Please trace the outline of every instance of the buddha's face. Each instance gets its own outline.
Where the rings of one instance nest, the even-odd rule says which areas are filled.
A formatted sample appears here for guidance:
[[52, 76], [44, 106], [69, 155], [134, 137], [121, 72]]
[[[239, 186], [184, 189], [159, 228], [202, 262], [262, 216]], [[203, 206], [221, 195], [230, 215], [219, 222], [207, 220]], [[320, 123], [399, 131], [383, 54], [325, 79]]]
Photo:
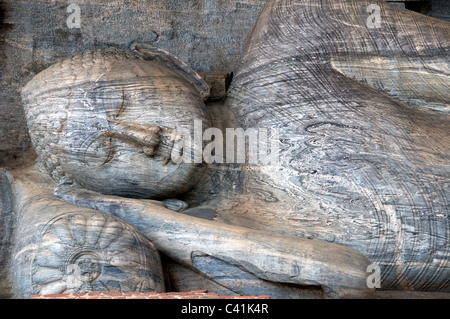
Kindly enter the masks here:
[[[70, 174], [81, 185], [91, 189], [101, 189], [103, 193], [149, 198], [171, 197], [187, 191], [198, 181], [202, 168], [200, 164], [173, 161], [172, 154], [173, 146], [183, 138], [178, 132], [189, 132], [193, 137], [194, 120], [199, 120], [208, 127], [209, 121], [202, 100], [183, 78], [177, 74], [158, 65], [147, 61], [139, 61], [139, 67], [131, 68], [126, 65], [117, 65], [114, 74], [107, 79], [106, 85], [99, 85], [87, 92], [86, 100], [95, 103], [95, 107], [103, 112], [90, 112], [89, 106], [84, 103], [84, 95], [80, 97], [79, 111], [85, 112], [86, 125], [77, 128], [78, 121], [67, 120], [67, 134], [84, 136], [84, 141], [68, 138], [70, 154], [62, 164], [63, 170]], [[81, 95], [86, 93], [80, 90]]]
[[179, 132], [188, 132], [193, 137], [194, 120], [202, 121], [205, 127], [209, 126], [209, 120], [202, 99], [195, 90], [186, 80], [175, 72], [151, 61], [133, 60], [112, 64], [108, 73], [101, 76], [95, 83], [85, 82], [71, 88], [71, 94], [66, 121], [61, 132], [57, 154], [61, 171], [81, 186], [106, 194], [143, 198], [168, 198], [187, 191], [196, 184], [204, 169], [202, 163], [172, 161], [172, 150], [184, 137]]

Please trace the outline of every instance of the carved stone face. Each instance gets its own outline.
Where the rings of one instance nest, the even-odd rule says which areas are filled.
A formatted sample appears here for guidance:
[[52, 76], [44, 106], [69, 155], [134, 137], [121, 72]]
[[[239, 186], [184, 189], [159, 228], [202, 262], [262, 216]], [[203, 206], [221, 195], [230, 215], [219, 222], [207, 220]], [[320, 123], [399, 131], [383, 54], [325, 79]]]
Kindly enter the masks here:
[[[63, 175], [67, 179], [75, 181], [82, 186], [102, 193], [141, 198], [157, 198], [172, 197], [187, 191], [195, 185], [203, 170], [202, 164], [175, 162], [171, 158], [172, 146], [182, 137], [177, 134], [182, 128], [193, 136], [194, 120], [200, 120], [207, 128], [209, 121], [202, 98], [190, 83], [176, 72], [154, 61], [147, 61], [115, 51], [111, 53], [101, 51], [62, 62], [38, 74], [24, 89], [23, 93], [30, 134], [37, 151], [54, 178], [61, 180]], [[47, 81], [43, 88], [42, 81]], [[42, 141], [49, 141], [44, 146]]]

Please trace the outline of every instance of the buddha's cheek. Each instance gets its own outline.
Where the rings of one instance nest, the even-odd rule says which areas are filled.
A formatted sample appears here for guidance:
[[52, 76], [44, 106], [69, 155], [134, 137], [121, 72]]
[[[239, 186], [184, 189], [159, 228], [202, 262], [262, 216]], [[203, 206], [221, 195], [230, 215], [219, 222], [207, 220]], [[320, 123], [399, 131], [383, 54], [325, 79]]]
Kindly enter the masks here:
[[71, 157], [71, 160], [65, 163], [64, 168], [80, 186], [105, 194], [111, 194], [121, 196], [141, 198], [153, 198], [158, 199], [172, 197], [189, 190], [195, 183], [197, 178], [203, 171], [200, 165], [187, 163], [176, 164], [165, 157], [158, 155], [151, 157], [132, 145], [116, 141], [111, 143], [109, 148], [98, 148], [96, 154], [95, 147], [85, 151], [81, 157]]

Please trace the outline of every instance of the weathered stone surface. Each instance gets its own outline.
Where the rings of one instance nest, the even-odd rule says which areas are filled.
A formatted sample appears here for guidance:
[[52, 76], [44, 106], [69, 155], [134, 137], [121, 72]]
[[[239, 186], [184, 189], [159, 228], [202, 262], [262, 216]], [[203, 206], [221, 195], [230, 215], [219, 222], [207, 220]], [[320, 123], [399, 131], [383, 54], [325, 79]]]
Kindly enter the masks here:
[[232, 73], [228, 72], [201, 72], [199, 73], [202, 77], [208, 84], [210, 88], [210, 93], [209, 100], [220, 100], [225, 97], [226, 92], [232, 79]]
[[450, 99], [449, 81], [450, 69], [447, 56], [438, 56], [402, 57], [394, 56], [390, 57], [365, 55], [361, 56], [350, 55], [342, 56], [334, 56], [331, 62], [334, 69], [343, 74], [388, 94], [391, 96], [408, 104], [450, 113], [450, 107], [449, 103]]
[[[55, 191], [55, 195], [62, 199], [79, 206], [96, 209], [116, 216], [133, 225], [157, 246], [159, 250], [181, 264], [196, 269], [199, 273], [201, 268], [196, 266], [194, 257], [197, 252], [211, 256], [242, 269], [260, 279], [271, 282], [298, 285], [318, 286], [330, 296], [345, 296], [347, 290], [359, 289], [362, 296], [367, 289], [366, 282], [366, 269], [370, 262], [361, 254], [344, 246], [273, 233], [259, 231], [244, 227], [234, 226], [176, 213], [150, 201], [106, 195], [61, 184]], [[234, 291], [234, 285], [229, 288]]]
[[[449, 183], [450, 170], [448, 164], [450, 140], [447, 89], [449, 84], [448, 63], [448, 45], [449, 23], [380, 3], [383, 22], [381, 28], [370, 29], [366, 25], [366, 8], [372, 2], [332, 1], [270, 1], [261, 14], [242, 59], [241, 68], [235, 73], [224, 108], [234, 115], [235, 127], [250, 128], [278, 128], [280, 136], [279, 165], [245, 165], [236, 172], [237, 178], [221, 173], [209, 179], [208, 189], [222, 189], [223, 193], [201, 207], [217, 208], [217, 221], [268, 231], [342, 244], [356, 249], [381, 266], [383, 288], [449, 291]], [[403, 83], [382, 87], [393, 74], [389, 68], [384, 69], [385, 79], [375, 70], [357, 62], [362, 58], [368, 60], [376, 56], [390, 61], [392, 67], [402, 71]], [[342, 56], [351, 61], [359, 73], [359, 81], [376, 82], [384, 92], [354, 80], [333, 68], [332, 60], [344, 61]], [[405, 70], [403, 66], [425, 74], [427, 87], [419, 86], [422, 76]], [[398, 100], [411, 101], [416, 95], [424, 98], [413, 106]], [[441, 105], [430, 110], [427, 105], [437, 99]], [[434, 68], [429, 67], [429, 57], [433, 57]], [[424, 95], [427, 89], [437, 93]], [[341, 69], [348, 69], [348, 65], [341, 65]]]
[[[163, 289], [163, 273], [155, 247], [183, 266], [195, 270], [197, 284], [256, 295], [256, 288], [277, 297], [369, 297], [366, 271], [370, 261], [382, 267], [382, 288], [448, 292], [449, 195], [448, 74], [448, 24], [381, 3], [381, 28], [367, 27], [367, 8], [373, 1], [302, 1], [269, 1], [253, 30], [225, 103], [210, 104], [208, 116], [202, 102], [208, 95], [203, 79], [180, 59], [148, 45], [130, 47], [138, 52], [112, 51], [85, 52], [86, 29], [74, 34], [83, 53], [67, 60], [67, 49], [62, 50], [60, 61], [36, 76], [24, 91], [30, 133], [40, 159], [36, 166], [10, 171], [1, 178], [0, 223], [9, 230], [0, 236], [2, 265], [7, 268], [1, 272], [2, 294], [10, 297], [12, 277], [15, 296], [68, 291]], [[278, 128], [280, 135], [280, 161], [275, 165], [209, 164], [206, 173], [176, 174], [167, 179], [167, 167], [156, 165], [159, 152], [170, 149], [166, 142], [178, 120], [188, 125], [196, 114], [216, 128]], [[14, 72], [22, 72], [17, 83], [53, 63], [54, 56], [32, 71], [11, 67]], [[53, 46], [44, 40], [33, 44], [32, 52], [45, 51]], [[36, 169], [42, 163], [59, 186], [52, 196], [56, 184]], [[70, 265], [84, 271], [71, 281]], [[102, 170], [119, 157], [120, 165], [111, 170]], [[118, 246], [112, 257], [106, 252], [111, 243]], [[193, 289], [184, 271], [185, 289]], [[161, 198], [162, 202], [128, 197]], [[98, 134], [107, 137], [99, 143]]]
[[15, 298], [27, 298], [34, 294], [46, 294], [78, 293], [96, 291], [117, 292], [137, 292], [164, 291], [164, 277], [159, 254], [155, 247], [132, 226], [113, 216], [93, 210], [71, 205], [52, 196], [54, 186], [50, 179], [34, 168], [17, 171], [8, 171], [8, 180], [12, 188], [17, 218], [15, 224], [17, 229], [9, 258], [11, 262], [10, 272], [14, 280], [12, 292]]
[[88, 293], [75, 293], [65, 294], [43, 295], [34, 295], [29, 298], [31, 299], [270, 299], [270, 296], [266, 296], [262, 295], [258, 296], [221, 296], [214, 292], [208, 292], [208, 290], [198, 290], [196, 291], [179, 292], [159, 293], [104, 293], [100, 292]]
[[1, 169], [0, 174], [0, 198], [0, 225], [1, 229], [0, 236], [0, 298], [8, 298], [12, 297], [12, 279], [10, 275], [11, 259], [11, 252], [14, 246], [14, 233], [16, 226], [15, 220], [16, 216], [13, 205], [14, 203], [10, 184], [7, 179], [5, 170]]

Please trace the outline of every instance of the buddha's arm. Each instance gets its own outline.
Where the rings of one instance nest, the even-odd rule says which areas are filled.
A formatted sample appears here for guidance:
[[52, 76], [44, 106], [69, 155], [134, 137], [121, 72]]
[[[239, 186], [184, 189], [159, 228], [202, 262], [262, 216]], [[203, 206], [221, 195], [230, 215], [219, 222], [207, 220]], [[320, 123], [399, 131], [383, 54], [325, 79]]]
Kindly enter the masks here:
[[171, 211], [152, 200], [139, 200], [105, 195], [69, 186], [59, 186], [54, 195], [74, 204], [91, 208], [117, 216], [134, 226], [157, 246], [159, 250], [186, 266], [193, 267], [192, 253], [199, 251], [245, 269], [263, 280], [292, 284], [321, 286], [326, 292], [342, 294], [349, 289], [366, 289], [367, 267], [370, 262], [361, 254], [354, 250], [340, 245], [248, 229], [193, 217]]

